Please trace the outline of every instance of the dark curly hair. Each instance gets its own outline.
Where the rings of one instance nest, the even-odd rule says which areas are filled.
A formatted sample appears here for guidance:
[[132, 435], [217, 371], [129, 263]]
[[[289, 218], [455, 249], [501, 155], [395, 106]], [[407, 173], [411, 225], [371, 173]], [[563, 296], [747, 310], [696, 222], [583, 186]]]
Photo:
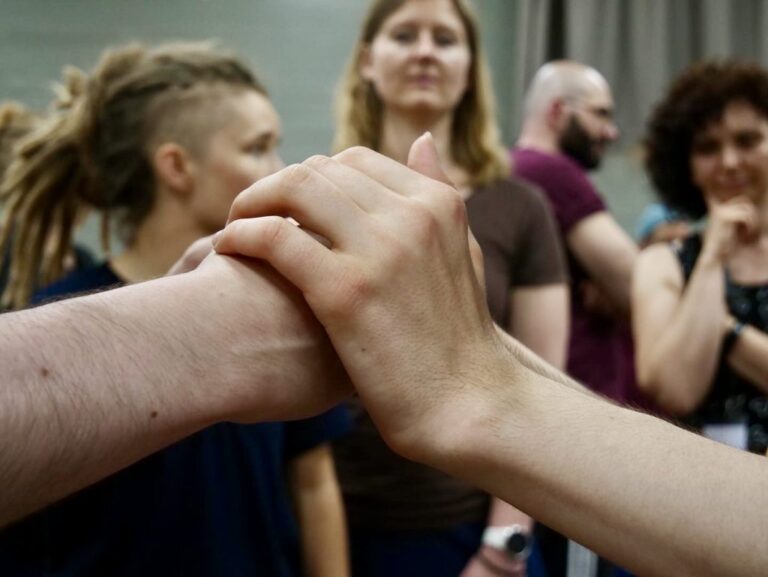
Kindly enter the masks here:
[[698, 62], [684, 71], [672, 84], [665, 97], [655, 108], [648, 122], [645, 143], [647, 151], [646, 169], [661, 199], [672, 208], [676, 209], [694, 218], [700, 218], [707, 213], [702, 191], [693, 183], [690, 168], [690, 157], [693, 140], [697, 133], [721, 118], [727, 106], [735, 101], [749, 104], [762, 116], [768, 119], [768, 72], [758, 65], [738, 60]]

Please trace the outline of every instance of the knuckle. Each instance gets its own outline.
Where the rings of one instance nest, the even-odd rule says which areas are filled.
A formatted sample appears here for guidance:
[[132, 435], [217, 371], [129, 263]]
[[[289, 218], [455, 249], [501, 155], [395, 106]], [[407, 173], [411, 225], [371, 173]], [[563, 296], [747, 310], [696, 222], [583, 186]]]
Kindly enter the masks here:
[[409, 225], [414, 232], [415, 238], [420, 242], [428, 241], [434, 238], [438, 235], [440, 228], [440, 224], [438, 218], [435, 213], [422, 203], [414, 202], [409, 211]]
[[317, 154], [319, 155], [314, 155], [305, 160], [303, 164], [313, 169], [322, 169], [332, 163], [332, 159], [327, 156]]
[[279, 242], [283, 233], [284, 219], [276, 216], [267, 216], [253, 219], [243, 219], [232, 222], [225, 230], [225, 235], [229, 237], [231, 244], [241, 252], [253, 255], [260, 255]]
[[280, 244], [286, 232], [286, 221], [284, 218], [276, 216], [271, 216], [262, 218], [261, 235], [261, 242], [266, 250], [279, 244]]
[[252, 184], [237, 195], [231, 204], [228, 219], [229, 222], [233, 222], [239, 219], [260, 216], [264, 213], [265, 208], [263, 202], [264, 198], [271, 198], [281, 193], [283, 180], [285, 177], [284, 171], [279, 172], [265, 177]]
[[370, 150], [362, 146], [353, 146], [336, 155], [337, 160], [344, 163], [349, 162], [361, 161], [371, 153]]
[[362, 270], [349, 268], [337, 277], [337, 285], [332, 293], [334, 296], [334, 304], [331, 308], [331, 314], [343, 318], [347, 318], [361, 310], [369, 300], [374, 293], [373, 283]]
[[463, 218], [466, 214], [466, 208], [464, 200], [455, 188], [448, 184], [440, 182], [434, 182], [434, 185], [429, 188], [425, 196], [429, 205], [434, 207], [436, 212], [441, 213], [446, 213], [453, 218]]
[[304, 164], [294, 164], [285, 168], [282, 172], [280, 191], [284, 193], [291, 193], [304, 184], [312, 177], [312, 170]]
[[466, 204], [459, 194], [455, 191], [452, 191], [446, 200], [446, 206], [452, 219], [451, 222], [457, 223], [463, 226], [466, 226], [468, 222]]

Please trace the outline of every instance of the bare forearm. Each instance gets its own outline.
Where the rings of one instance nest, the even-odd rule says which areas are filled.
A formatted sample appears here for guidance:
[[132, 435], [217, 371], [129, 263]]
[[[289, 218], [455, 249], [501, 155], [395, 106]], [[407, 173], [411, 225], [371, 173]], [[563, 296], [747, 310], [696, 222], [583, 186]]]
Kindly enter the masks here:
[[[700, 261], [693, 273], [668, 324], [658, 335], [640, 335], [638, 351], [638, 372], [641, 385], [652, 394], [663, 408], [678, 414], [687, 414], [700, 404], [708, 392], [717, 366], [725, 316], [723, 271], [720, 265]], [[637, 298], [644, 298], [642, 294]]]
[[631, 281], [634, 264], [638, 255], [637, 246], [607, 212], [600, 212], [584, 219], [570, 230], [566, 238], [567, 245], [581, 265], [588, 271], [590, 279], [600, 288], [601, 292], [609, 299], [616, 314], [628, 318], [630, 310]]
[[336, 492], [329, 491], [324, 495], [318, 495], [314, 504], [310, 506], [311, 514], [305, 507], [305, 515], [316, 520], [312, 524], [302, 526], [302, 547], [304, 559], [304, 564], [308, 577], [343, 577], [349, 575], [349, 567], [346, 526], [340, 495]]
[[[479, 453], [476, 435], [463, 436], [461, 456], [448, 471], [480, 486], [579, 542], [643, 575], [739, 576], [762, 575], [768, 556], [763, 542], [768, 526], [763, 512], [768, 503], [763, 487], [768, 470], [768, 464], [763, 459], [729, 449], [686, 432], [660, 420], [608, 404], [530, 372], [495, 397], [484, 418], [483, 438], [493, 440]], [[754, 555], [741, 555], [746, 549]]]
[[192, 395], [181, 390], [199, 368], [181, 344], [182, 334], [169, 331], [159, 335], [157, 325], [150, 325], [146, 319], [172, 321], [176, 308], [167, 285], [158, 285], [149, 300], [143, 287], [122, 288], [118, 294], [108, 293], [72, 300], [24, 312], [3, 315], [0, 333], [3, 375], [0, 391], [0, 447], [0, 524], [6, 524], [69, 493], [95, 481], [207, 424]]
[[508, 352], [520, 365], [536, 374], [547, 378], [578, 393], [597, 398], [602, 398], [595, 393], [564, 374], [543, 360], [499, 327], [495, 327], [496, 334], [504, 347]]
[[331, 455], [326, 445], [314, 450], [314, 454], [301, 457], [306, 462], [294, 464], [292, 468], [294, 502], [299, 520], [304, 567], [307, 577], [344, 577], [350, 575], [348, 544], [346, 523], [341, 493], [336, 478]]
[[542, 359], [560, 370], [564, 369], [569, 335], [569, 304], [570, 294], [566, 284], [555, 284], [529, 288], [518, 288], [512, 291], [511, 300], [511, 318], [508, 324], [508, 332]]
[[[216, 255], [191, 272], [9, 315], [0, 318], [0, 365], [4, 368], [0, 390], [0, 523], [1, 526], [94, 482], [211, 423], [222, 420], [253, 422], [301, 418], [316, 414], [339, 402], [345, 392], [346, 376], [322, 330], [292, 287], [262, 265], [249, 264]], [[274, 383], [279, 374], [281, 387], [265, 386]]]

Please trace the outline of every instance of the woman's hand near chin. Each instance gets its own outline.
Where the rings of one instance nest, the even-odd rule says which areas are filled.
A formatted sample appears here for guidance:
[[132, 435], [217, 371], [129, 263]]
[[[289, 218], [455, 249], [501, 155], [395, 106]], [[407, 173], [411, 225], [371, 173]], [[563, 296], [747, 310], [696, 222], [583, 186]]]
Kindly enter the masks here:
[[743, 196], [738, 196], [723, 202], [716, 201], [710, 209], [709, 220], [704, 239], [703, 258], [708, 259], [713, 259], [721, 262], [727, 259], [738, 246], [756, 242], [760, 234], [760, 221], [757, 208], [753, 202]]

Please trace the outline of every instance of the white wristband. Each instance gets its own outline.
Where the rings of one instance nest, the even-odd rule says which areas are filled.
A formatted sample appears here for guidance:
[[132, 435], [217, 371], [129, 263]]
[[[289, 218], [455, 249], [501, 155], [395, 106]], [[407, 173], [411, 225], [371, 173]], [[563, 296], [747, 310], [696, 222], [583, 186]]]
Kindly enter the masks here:
[[528, 534], [523, 526], [515, 524], [510, 526], [491, 527], [487, 527], [483, 533], [482, 544], [504, 552], [515, 558], [526, 558], [529, 552], [530, 547]]

